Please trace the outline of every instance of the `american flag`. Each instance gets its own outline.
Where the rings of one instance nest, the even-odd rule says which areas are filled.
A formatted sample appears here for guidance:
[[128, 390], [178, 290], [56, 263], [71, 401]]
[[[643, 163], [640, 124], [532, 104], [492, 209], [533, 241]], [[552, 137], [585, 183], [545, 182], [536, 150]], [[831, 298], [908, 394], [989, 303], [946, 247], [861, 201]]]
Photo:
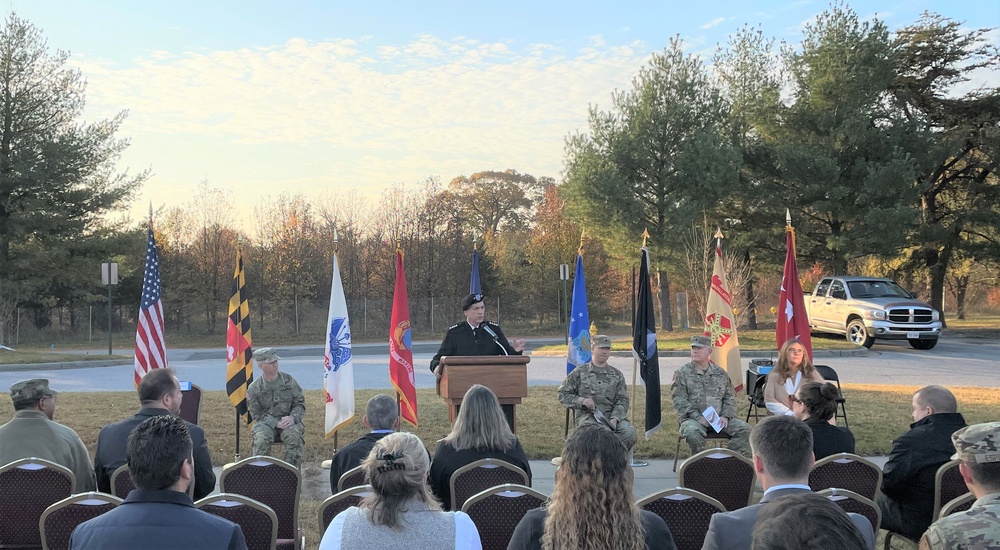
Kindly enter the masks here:
[[157, 249], [152, 230], [149, 227], [148, 232], [146, 261], [145, 267], [141, 302], [137, 322], [137, 327], [134, 366], [135, 384], [138, 385], [142, 377], [150, 370], [167, 366], [163, 326], [162, 297]]

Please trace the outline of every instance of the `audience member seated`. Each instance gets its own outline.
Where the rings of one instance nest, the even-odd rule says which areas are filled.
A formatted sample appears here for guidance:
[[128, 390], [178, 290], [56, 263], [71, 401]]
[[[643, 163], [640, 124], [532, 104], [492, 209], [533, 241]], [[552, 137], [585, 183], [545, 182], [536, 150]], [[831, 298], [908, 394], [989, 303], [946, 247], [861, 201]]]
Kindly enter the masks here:
[[920, 548], [930, 550], [973, 549], [1000, 549], [1000, 422], [992, 422], [961, 429], [953, 433], [952, 440], [957, 451], [952, 458], [960, 461], [959, 469], [964, 480], [969, 489], [977, 499], [969, 510], [953, 514], [937, 521], [927, 530], [920, 542]]
[[137, 425], [127, 440], [127, 461], [129, 472], [136, 487], [120, 506], [77, 527], [71, 537], [70, 546], [72, 550], [96, 549], [111, 550], [141, 548], [145, 550], [214, 550], [219, 549], [246, 550], [246, 543], [240, 527], [234, 523], [197, 509], [186, 491], [194, 476], [192, 445], [188, 423], [173, 415], [153, 415]]
[[932, 523], [935, 494], [935, 479], [938, 468], [950, 460], [955, 451], [952, 436], [957, 430], [966, 426], [964, 418], [957, 410], [957, 402], [953, 394], [942, 386], [930, 385], [917, 391], [912, 398], [913, 420], [909, 430], [893, 441], [891, 451], [883, 469], [882, 491], [878, 496], [878, 504], [882, 512], [882, 528], [918, 540]]
[[801, 386], [796, 394], [789, 397], [795, 417], [806, 422], [813, 431], [814, 443], [813, 451], [816, 460], [838, 453], [855, 453], [855, 439], [852, 433], [846, 428], [836, 426], [830, 423], [835, 415], [839, 393], [835, 385], [827, 382], [822, 383], [810, 382]]
[[784, 343], [780, 350], [777, 365], [767, 376], [765, 385], [764, 398], [766, 408], [774, 415], [794, 415], [791, 406], [790, 396], [795, 395], [799, 387], [805, 383], [812, 382], [825, 382], [821, 374], [814, 368], [803, 344], [796, 339], [790, 339]]
[[[813, 451], [813, 432], [805, 423], [791, 416], [780, 415], [763, 419], [753, 428], [750, 438], [754, 469], [765, 494], [760, 503], [729, 512], [713, 514], [702, 550], [750, 550], [753, 531], [762, 508], [778, 505], [773, 502], [784, 496], [811, 492], [808, 482], [809, 474], [814, 464]], [[871, 523], [863, 516], [851, 513], [848, 517], [864, 538], [866, 548], [874, 550], [875, 537]]]
[[[183, 396], [173, 368], [160, 368], [151, 370], [141, 379], [137, 390], [141, 408], [134, 416], [106, 426], [99, 432], [94, 466], [98, 490], [113, 495], [110, 479], [115, 470], [126, 463], [128, 437], [135, 427], [150, 417], [165, 415], [178, 416]], [[212, 466], [211, 458], [203, 428], [195, 424], [187, 423], [187, 428], [193, 443], [194, 473], [194, 499], [198, 500], [208, 495], [215, 489], [216, 479]]]
[[801, 493], [778, 498], [770, 506], [762, 507], [753, 531], [752, 549], [759, 550], [815, 549], [832, 550], [867, 550], [867, 542], [852, 522], [847, 513], [826, 498], [813, 493]]
[[482, 548], [478, 530], [468, 515], [462, 512], [444, 512], [427, 485], [429, 458], [426, 450], [418, 437], [410, 433], [401, 432], [388, 435], [377, 442], [362, 464], [373, 489], [373, 494], [362, 501], [360, 507], [352, 507], [337, 515], [329, 525], [319, 545], [319, 550], [330, 550], [364, 548], [381, 549], [395, 548], [477, 550]]
[[10, 421], [0, 427], [0, 466], [20, 459], [33, 457], [50, 461], [65, 467], [72, 471], [76, 479], [76, 492], [86, 492], [95, 490], [95, 479], [88, 451], [78, 435], [70, 428], [53, 421], [57, 392], [50, 388], [48, 379], [32, 379], [15, 383], [10, 389], [15, 415]]
[[388, 395], [380, 394], [369, 399], [366, 405], [366, 413], [362, 421], [371, 431], [353, 442], [345, 446], [333, 455], [330, 472], [330, 480], [331, 490], [334, 494], [338, 492], [338, 483], [344, 473], [360, 465], [378, 441], [397, 430], [399, 426], [398, 406], [394, 398]]
[[663, 519], [651, 512], [640, 510], [635, 504], [633, 493], [634, 475], [625, 449], [611, 431], [603, 426], [588, 424], [577, 428], [566, 443], [561, 464], [556, 473], [553, 492], [546, 506], [528, 512], [515, 529], [507, 550], [540, 550], [544, 547], [553, 550], [626, 550], [657, 549], [671, 550], [676, 548], [671, 532]]
[[496, 395], [487, 387], [476, 384], [469, 389], [464, 397], [452, 430], [448, 436], [440, 441], [435, 451], [430, 469], [430, 482], [432, 491], [446, 510], [450, 509], [451, 501], [450, 479], [454, 472], [464, 466], [481, 459], [490, 458], [503, 460], [522, 469], [531, 477], [530, 465], [522, 446], [508, 425]]

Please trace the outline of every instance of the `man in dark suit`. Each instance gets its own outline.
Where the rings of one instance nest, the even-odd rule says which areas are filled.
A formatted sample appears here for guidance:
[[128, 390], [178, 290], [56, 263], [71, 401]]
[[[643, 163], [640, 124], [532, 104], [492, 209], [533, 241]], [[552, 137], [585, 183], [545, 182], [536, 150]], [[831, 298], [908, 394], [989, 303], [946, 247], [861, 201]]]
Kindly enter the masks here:
[[154, 415], [138, 424], [127, 440], [127, 464], [136, 487], [120, 506], [78, 526], [71, 535], [70, 548], [76, 550], [99, 548], [106, 550], [141, 548], [146, 550], [175, 549], [193, 550], [210, 549], [246, 550], [246, 543], [240, 527], [234, 523], [195, 508], [186, 490], [193, 478], [192, 442], [186, 421], [172, 415]]
[[[106, 426], [99, 433], [94, 463], [98, 491], [112, 493], [110, 478], [115, 470], [126, 463], [126, 448], [129, 435], [134, 428], [149, 417], [163, 415], [175, 416], [179, 414], [182, 398], [179, 382], [173, 369], [169, 368], [152, 369], [142, 378], [138, 387], [138, 394], [141, 406], [140, 410], [133, 416]], [[198, 500], [210, 494], [215, 488], [216, 479], [213, 469], [209, 450], [203, 428], [194, 424], [186, 423], [193, 444], [194, 460], [194, 499]]]
[[[752, 535], [759, 511], [764, 507], [783, 496], [812, 491], [808, 484], [809, 473], [814, 463], [812, 430], [803, 422], [791, 416], [774, 416], [760, 421], [752, 430], [750, 440], [755, 472], [765, 492], [760, 504], [745, 507], [734, 511], [713, 514], [702, 550], [751, 550]], [[874, 549], [875, 539], [872, 524], [864, 517], [857, 514], [849, 514], [851, 521], [865, 540], [869, 549]]]
[[521, 355], [525, 346], [525, 341], [521, 339], [508, 340], [504, 335], [499, 325], [485, 320], [485, 307], [483, 294], [470, 294], [463, 299], [462, 308], [466, 320], [449, 328], [439, 349], [430, 364], [430, 368], [437, 378], [441, 378], [442, 372], [440, 361], [442, 356]]
[[369, 427], [371, 431], [353, 442], [345, 446], [334, 454], [331, 464], [330, 477], [331, 490], [334, 494], [338, 492], [338, 483], [341, 476], [346, 472], [360, 465], [377, 442], [385, 436], [394, 432], [399, 426], [398, 407], [393, 397], [388, 395], [380, 394], [369, 399], [366, 405], [366, 413], [363, 419], [364, 424]]

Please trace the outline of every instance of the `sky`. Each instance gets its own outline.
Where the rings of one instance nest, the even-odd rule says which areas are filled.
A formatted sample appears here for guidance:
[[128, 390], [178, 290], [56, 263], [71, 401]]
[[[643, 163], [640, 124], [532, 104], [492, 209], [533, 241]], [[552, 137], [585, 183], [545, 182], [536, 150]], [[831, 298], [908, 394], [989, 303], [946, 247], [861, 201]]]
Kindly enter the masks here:
[[[129, 0], [0, 0], [0, 6], [40, 27], [51, 48], [70, 51], [69, 65], [80, 69], [88, 83], [85, 121], [96, 121], [129, 111], [118, 135], [132, 142], [119, 164], [120, 170], [152, 172], [127, 212], [134, 221], [143, 219], [151, 203], [157, 209], [188, 206], [201, 181], [227, 193], [236, 213], [234, 223], [250, 231], [252, 210], [285, 192], [333, 202], [352, 190], [373, 201], [386, 189], [397, 184], [412, 186], [433, 176], [444, 182], [479, 171], [508, 169], [561, 179], [566, 136], [587, 130], [588, 108], [610, 109], [612, 91], [625, 89], [652, 52], [662, 51], [675, 35], [681, 38], [686, 50], [710, 63], [713, 52], [745, 24], [760, 26], [765, 35], [796, 45], [806, 24], [830, 6], [825, 0], [695, 2], [614, 0], [470, 2], [466, 1], [384, 2], [224, 0], [152, 2]], [[1000, 1], [875, 0], [851, 4], [863, 19], [877, 16], [892, 29], [914, 23], [925, 9], [964, 22], [968, 28], [1000, 27]], [[983, 74], [972, 84], [1000, 85], [997, 74]], [[990, 41], [1000, 45], [1000, 31], [991, 32]]]

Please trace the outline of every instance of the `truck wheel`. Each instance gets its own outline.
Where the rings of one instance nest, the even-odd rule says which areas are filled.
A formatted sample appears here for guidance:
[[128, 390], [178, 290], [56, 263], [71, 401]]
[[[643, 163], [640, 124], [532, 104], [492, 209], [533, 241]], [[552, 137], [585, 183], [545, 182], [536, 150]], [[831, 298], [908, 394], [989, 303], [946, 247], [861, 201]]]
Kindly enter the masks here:
[[908, 341], [911, 346], [915, 349], [922, 350], [929, 350], [934, 348], [938, 342], [937, 338], [933, 339], [909, 339]]
[[862, 320], [858, 319], [853, 319], [848, 323], [846, 336], [848, 341], [856, 345], [863, 346], [870, 349], [874, 343], [874, 338], [870, 336], [868, 331]]

